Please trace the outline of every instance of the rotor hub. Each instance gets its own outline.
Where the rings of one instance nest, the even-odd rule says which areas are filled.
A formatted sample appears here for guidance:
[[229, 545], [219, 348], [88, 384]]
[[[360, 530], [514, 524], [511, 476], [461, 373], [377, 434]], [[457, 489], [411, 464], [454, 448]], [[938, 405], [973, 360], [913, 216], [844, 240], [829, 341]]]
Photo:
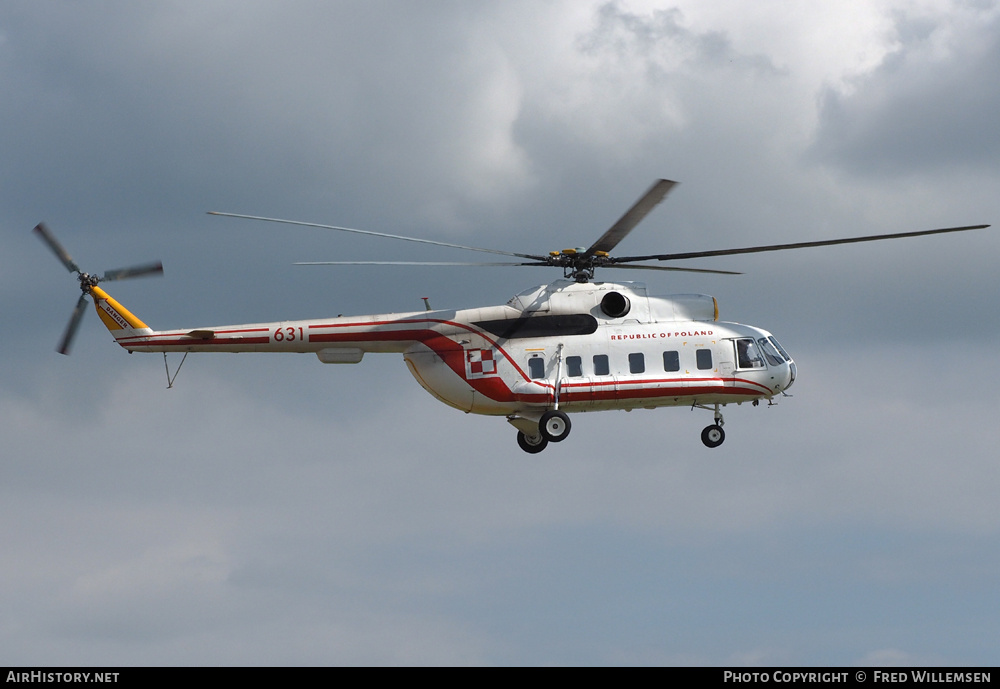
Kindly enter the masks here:
[[580, 283], [586, 283], [594, 279], [595, 268], [605, 265], [609, 262], [607, 255], [588, 255], [585, 250], [567, 250], [562, 252], [551, 252], [547, 260], [549, 265], [563, 268], [565, 278], [572, 279]]
[[98, 285], [101, 280], [101, 276], [88, 274], [90, 273], [80, 271], [78, 275], [81, 289], [84, 293], [89, 293], [90, 289]]

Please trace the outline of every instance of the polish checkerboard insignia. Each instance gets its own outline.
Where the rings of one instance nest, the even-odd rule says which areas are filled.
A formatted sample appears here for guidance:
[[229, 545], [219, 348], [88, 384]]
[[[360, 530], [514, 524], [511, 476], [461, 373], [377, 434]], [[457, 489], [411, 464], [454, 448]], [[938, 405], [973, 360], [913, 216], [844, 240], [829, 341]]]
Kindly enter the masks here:
[[496, 362], [494, 358], [494, 351], [491, 349], [474, 349], [466, 351], [466, 362], [467, 376], [470, 378], [477, 378], [487, 376], [496, 375], [497, 371]]

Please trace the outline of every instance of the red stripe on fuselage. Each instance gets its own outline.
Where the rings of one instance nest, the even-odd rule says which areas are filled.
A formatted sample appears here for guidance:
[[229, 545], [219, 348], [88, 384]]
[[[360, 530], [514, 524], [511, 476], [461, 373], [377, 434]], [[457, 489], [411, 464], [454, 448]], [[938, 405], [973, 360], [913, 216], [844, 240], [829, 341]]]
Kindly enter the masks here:
[[[423, 343], [444, 359], [459, 376], [471, 385], [473, 382], [465, 378], [464, 348], [431, 328], [417, 330], [382, 331], [335, 334], [317, 334], [309, 333], [309, 342], [349, 342], [372, 341], [397, 341], [409, 339]], [[497, 349], [525, 381], [532, 381], [503, 348], [492, 338], [481, 330], [464, 323], [432, 318], [421, 318], [393, 321], [379, 321], [367, 323], [338, 323], [310, 325], [308, 329], [360, 327], [419, 324], [426, 323], [451, 326], [466, 331], [483, 338], [493, 347]], [[443, 347], [439, 350], [428, 343], [440, 339], [444, 340], [455, 347]], [[445, 357], [445, 353], [458, 353], [461, 357], [461, 361], [453, 362]], [[489, 397], [487, 391], [476, 389]], [[489, 379], [476, 379], [477, 382]]]
[[[555, 386], [550, 382], [531, 379], [500, 344], [486, 333], [468, 324], [433, 318], [311, 324], [306, 326], [308, 343], [339, 343], [412, 341], [422, 343], [441, 358], [463, 381], [485, 397], [497, 402], [521, 402], [543, 404], [554, 400]], [[563, 383], [560, 387], [560, 400], [580, 402], [604, 400], [648, 400], [652, 398], [698, 397], [708, 394], [743, 395], [754, 397], [774, 394], [765, 386], [747, 379], [699, 378], [672, 378], [634, 379], [613, 378], [608, 380]], [[449, 337], [429, 327], [419, 328], [405, 327], [422, 324], [443, 325], [466, 331], [482, 338], [498, 351], [523, 380], [540, 388], [546, 392], [515, 394], [500, 376], [468, 379], [465, 370], [465, 349]], [[202, 339], [187, 337], [189, 330], [129, 337], [118, 340], [121, 345], [174, 346], [212, 346], [270, 344], [270, 328], [209, 329], [215, 335], [266, 332], [266, 337], [233, 338], [221, 337]], [[313, 331], [364, 327], [364, 331], [319, 333]], [[721, 384], [692, 386], [691, 383], [710, 383]], [[731, 380], [738, 385], [725, 386], [726, 380]], [[389, 330], [385, 326], [402, 326], [397, 330]], [[675, 388], [665, 388], [661, 385], [675, 385]], [[589, 388], [576, 391], [572, 388]]]

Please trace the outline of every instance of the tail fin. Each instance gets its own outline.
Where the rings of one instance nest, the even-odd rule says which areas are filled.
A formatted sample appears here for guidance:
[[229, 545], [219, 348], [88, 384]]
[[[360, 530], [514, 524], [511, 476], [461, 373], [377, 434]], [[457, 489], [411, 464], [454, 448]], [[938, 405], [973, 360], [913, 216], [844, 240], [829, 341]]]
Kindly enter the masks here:
[[96, 285], [90, 287], [90, 293], [94, 300], [97, 313], [103, 323], [117, 340], [127, 337], [132, 337], [152, 332], [148, 326], [103, 290]]

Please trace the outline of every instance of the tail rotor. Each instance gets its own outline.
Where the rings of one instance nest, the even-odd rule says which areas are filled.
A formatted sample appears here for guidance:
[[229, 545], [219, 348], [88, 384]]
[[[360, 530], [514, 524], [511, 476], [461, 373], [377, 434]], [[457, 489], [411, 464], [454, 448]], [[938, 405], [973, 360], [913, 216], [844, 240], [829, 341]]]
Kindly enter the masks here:
[[164, 272], [160, 261], [107, 271], [102, 275], [92, 275], [81, 270], [64, 247], [44, 223], [39, 223], [33, 230], [69, 271], [76, 273], [82, 293], [71, 316], [57, 350], [61, 354], [68, 355], [87, 306], [87, 295], [91, 293], [91, 289], [101, 282], [121, 280], [154, 275], [160, 275]]

